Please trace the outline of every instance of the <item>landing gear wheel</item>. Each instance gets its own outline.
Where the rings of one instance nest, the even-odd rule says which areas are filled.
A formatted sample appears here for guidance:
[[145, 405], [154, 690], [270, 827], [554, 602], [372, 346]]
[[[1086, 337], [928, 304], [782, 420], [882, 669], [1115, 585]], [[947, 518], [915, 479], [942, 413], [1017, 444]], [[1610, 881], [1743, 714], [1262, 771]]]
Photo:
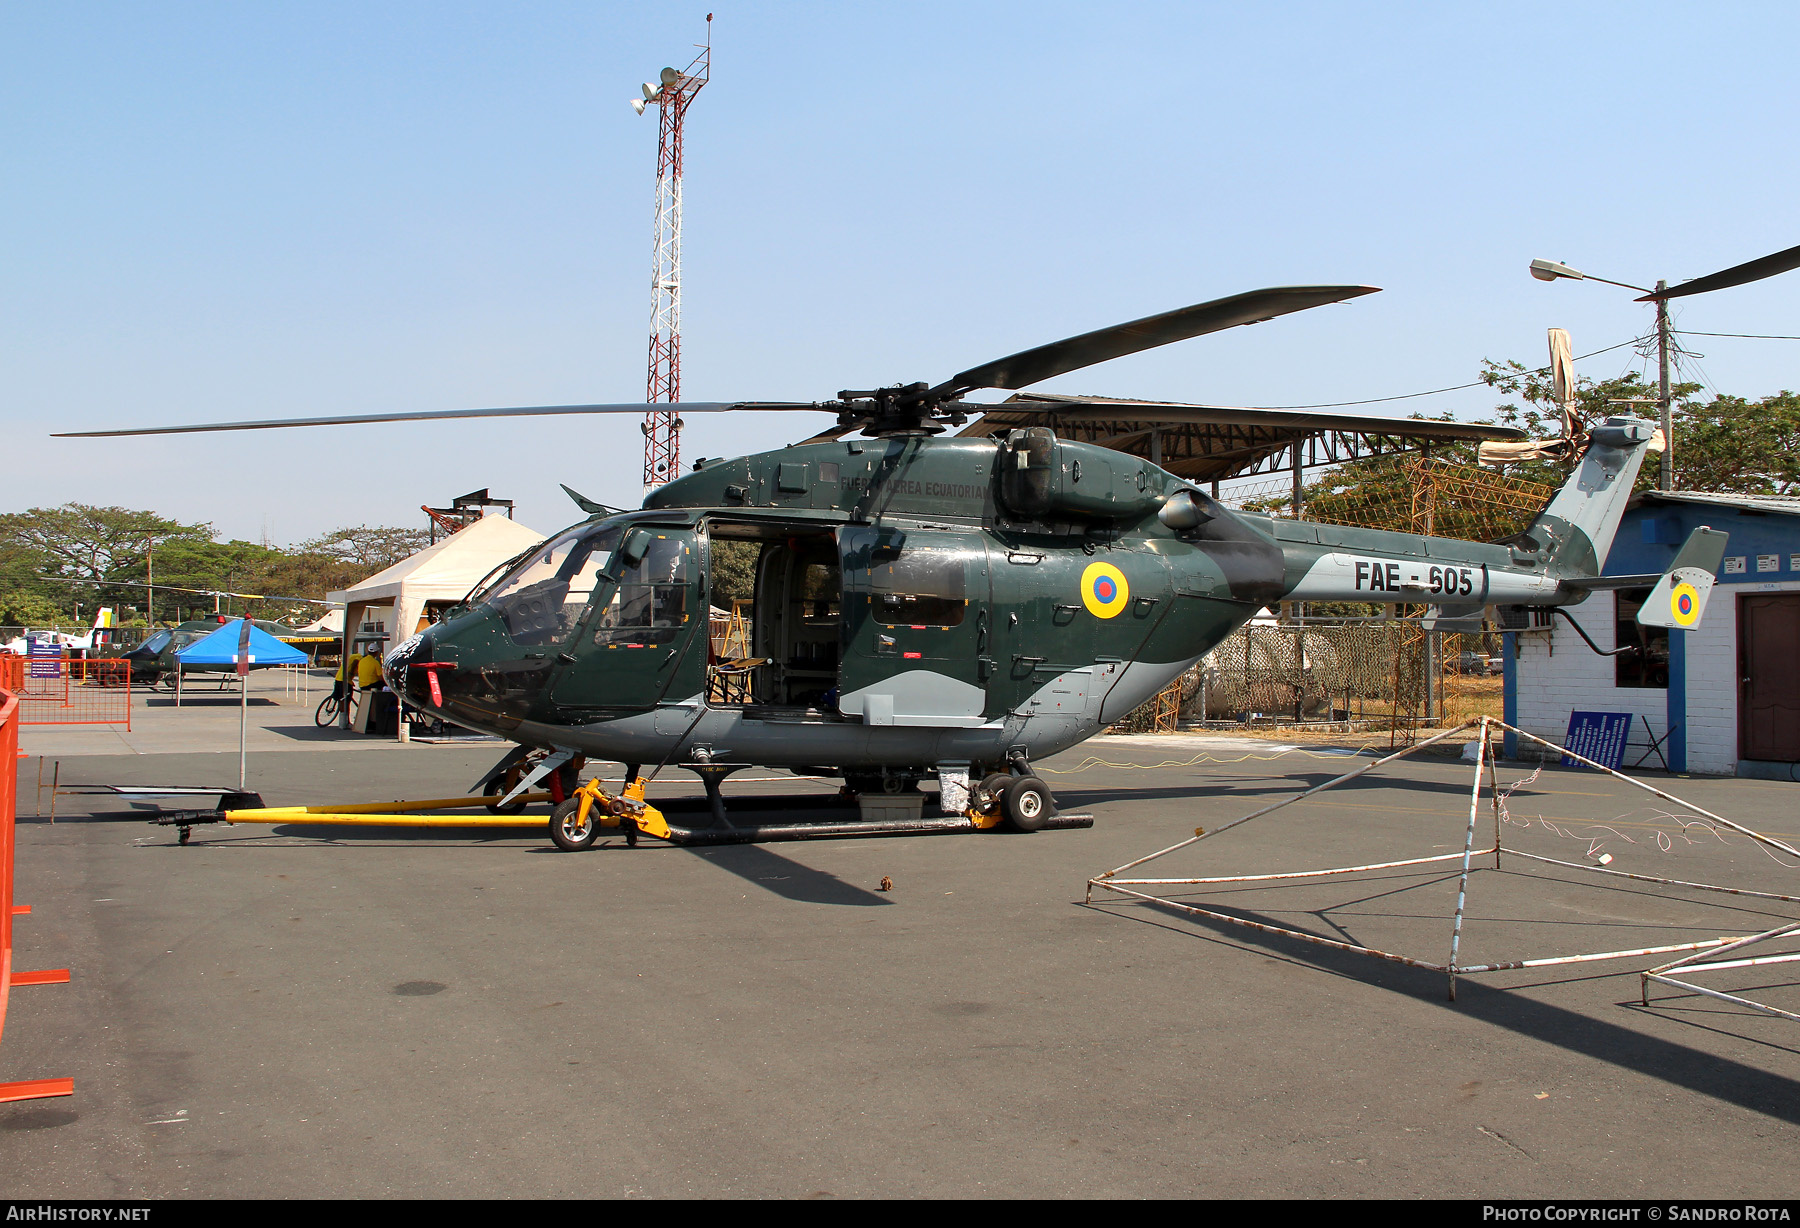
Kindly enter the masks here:
[[587, 849], [595, 842], [599, 829], [595, 808], [590, 807], [587, 818], [583, 821], [579, 816], [581, 798], [572, 797], [554, 807], [549, 826], [551, 839], [563, 851], [575, 852]]
[[491, 813], [503, 815], [515, 815], [524, 811], [526, 803], [522, 801], [516, 801], [503, 805], [498, 804], [498, 799], [505, 796], [518, 782], [520, 775], [515, 771], [508, 771], [498, 779], [490, 781], [484, 786], [483, 794], [496, 800], [486, 803], [486, 807]]
[[1054, 810], [1051, 794], [1044, 782], [1033, 775], [1012, 779], [1002, 796], [1002, 806], [1007, 822], [1015, 831], [1033, 832], [1041, 829]]
[[970, 804], [980, 815], [991, 816], [1002, 812], [1004, 792], [1012, 777], [1005, 773], [992, 773], [983, 778], [971, 793]]

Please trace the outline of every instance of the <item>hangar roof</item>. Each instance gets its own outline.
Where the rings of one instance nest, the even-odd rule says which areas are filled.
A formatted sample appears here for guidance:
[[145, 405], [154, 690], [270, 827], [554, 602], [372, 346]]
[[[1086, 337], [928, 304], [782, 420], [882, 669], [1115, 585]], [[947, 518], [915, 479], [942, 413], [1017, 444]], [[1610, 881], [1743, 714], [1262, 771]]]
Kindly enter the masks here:
[[1636, 497], [1642, 501], [1686, 503], [1730, 507], [1736, 509], [1787, 515], [1800, 515], [1800, 496], [1790, 495], [1744, 494], [1709, 492], [1672, 491], [1647, 491]]
[[993, 409], [957, 432], [964, 436], [989, 436], [1026, 426], [1049, 425], [1063, 438], [1098, 444], [1132, 455], [1154, 459], [1152, 436], [1159, 434], [1160, 464], [1171, 473], [1198, 482], [1286, 470], [1293, 466], [1293, 450], [1298, 444], [1302, 468], [1422, 449], [1432, 444], [1526, 439], [1524, 431], [1502, 426], [1238, 407], [1226, 407], [1033, 393], [1013, 396], [1004, 405], [1018, 404], [1020, 412]]

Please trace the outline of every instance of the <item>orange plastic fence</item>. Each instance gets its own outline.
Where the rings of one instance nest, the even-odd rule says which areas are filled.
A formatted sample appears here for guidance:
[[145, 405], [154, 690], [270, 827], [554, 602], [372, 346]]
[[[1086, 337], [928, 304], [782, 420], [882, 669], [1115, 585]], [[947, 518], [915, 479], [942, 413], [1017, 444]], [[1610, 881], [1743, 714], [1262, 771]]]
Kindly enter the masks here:
[[23, 688], [25, 658], [8, 652], [0, 652], [0, 690], [16, 693]]
[[23, 667], [23, 677], [14, 689], [20, 703], [20, 723], [26, 725], [73, 724], [123, 724], [129, 733], [131, 726], [131, 690], [130, 663], [122, 659], [42, 658], [34, 660], [15, 658]]
[[[0, 688], [0, 1038], [3, 1034], [11, 986], [67, 982], [67, 969], [15, 972], [13, 965], [13, 918], [29, 912], [29, 907], [14, 904], [14, 871], [19, 702], [11, 692]], [[0, 1084], [0, 1102], [73, 1095], [73, 1080], [66, 1078], [51, 1078]]]

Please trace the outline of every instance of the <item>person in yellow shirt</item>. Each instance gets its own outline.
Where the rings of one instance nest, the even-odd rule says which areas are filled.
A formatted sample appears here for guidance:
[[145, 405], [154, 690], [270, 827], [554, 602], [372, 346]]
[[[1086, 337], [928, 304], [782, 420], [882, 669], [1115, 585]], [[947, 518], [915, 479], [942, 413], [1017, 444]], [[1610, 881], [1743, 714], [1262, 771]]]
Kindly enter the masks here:
[[373, 688], [382, 684], [382, 676], [381, 657], [376, 653], [371, 651], [357, 659], [356, 676], [358, 686], [365, 689]]

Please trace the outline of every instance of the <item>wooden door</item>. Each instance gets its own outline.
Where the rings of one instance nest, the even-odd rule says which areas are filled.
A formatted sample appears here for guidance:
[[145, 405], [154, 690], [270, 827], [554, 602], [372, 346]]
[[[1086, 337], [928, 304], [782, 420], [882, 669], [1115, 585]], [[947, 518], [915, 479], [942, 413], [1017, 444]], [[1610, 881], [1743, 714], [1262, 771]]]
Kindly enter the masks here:
[[1744, 759], [1800, 763], [1800, 593], [1741, 595], [1738, 602], [1739, 684], [1739, 754]]

